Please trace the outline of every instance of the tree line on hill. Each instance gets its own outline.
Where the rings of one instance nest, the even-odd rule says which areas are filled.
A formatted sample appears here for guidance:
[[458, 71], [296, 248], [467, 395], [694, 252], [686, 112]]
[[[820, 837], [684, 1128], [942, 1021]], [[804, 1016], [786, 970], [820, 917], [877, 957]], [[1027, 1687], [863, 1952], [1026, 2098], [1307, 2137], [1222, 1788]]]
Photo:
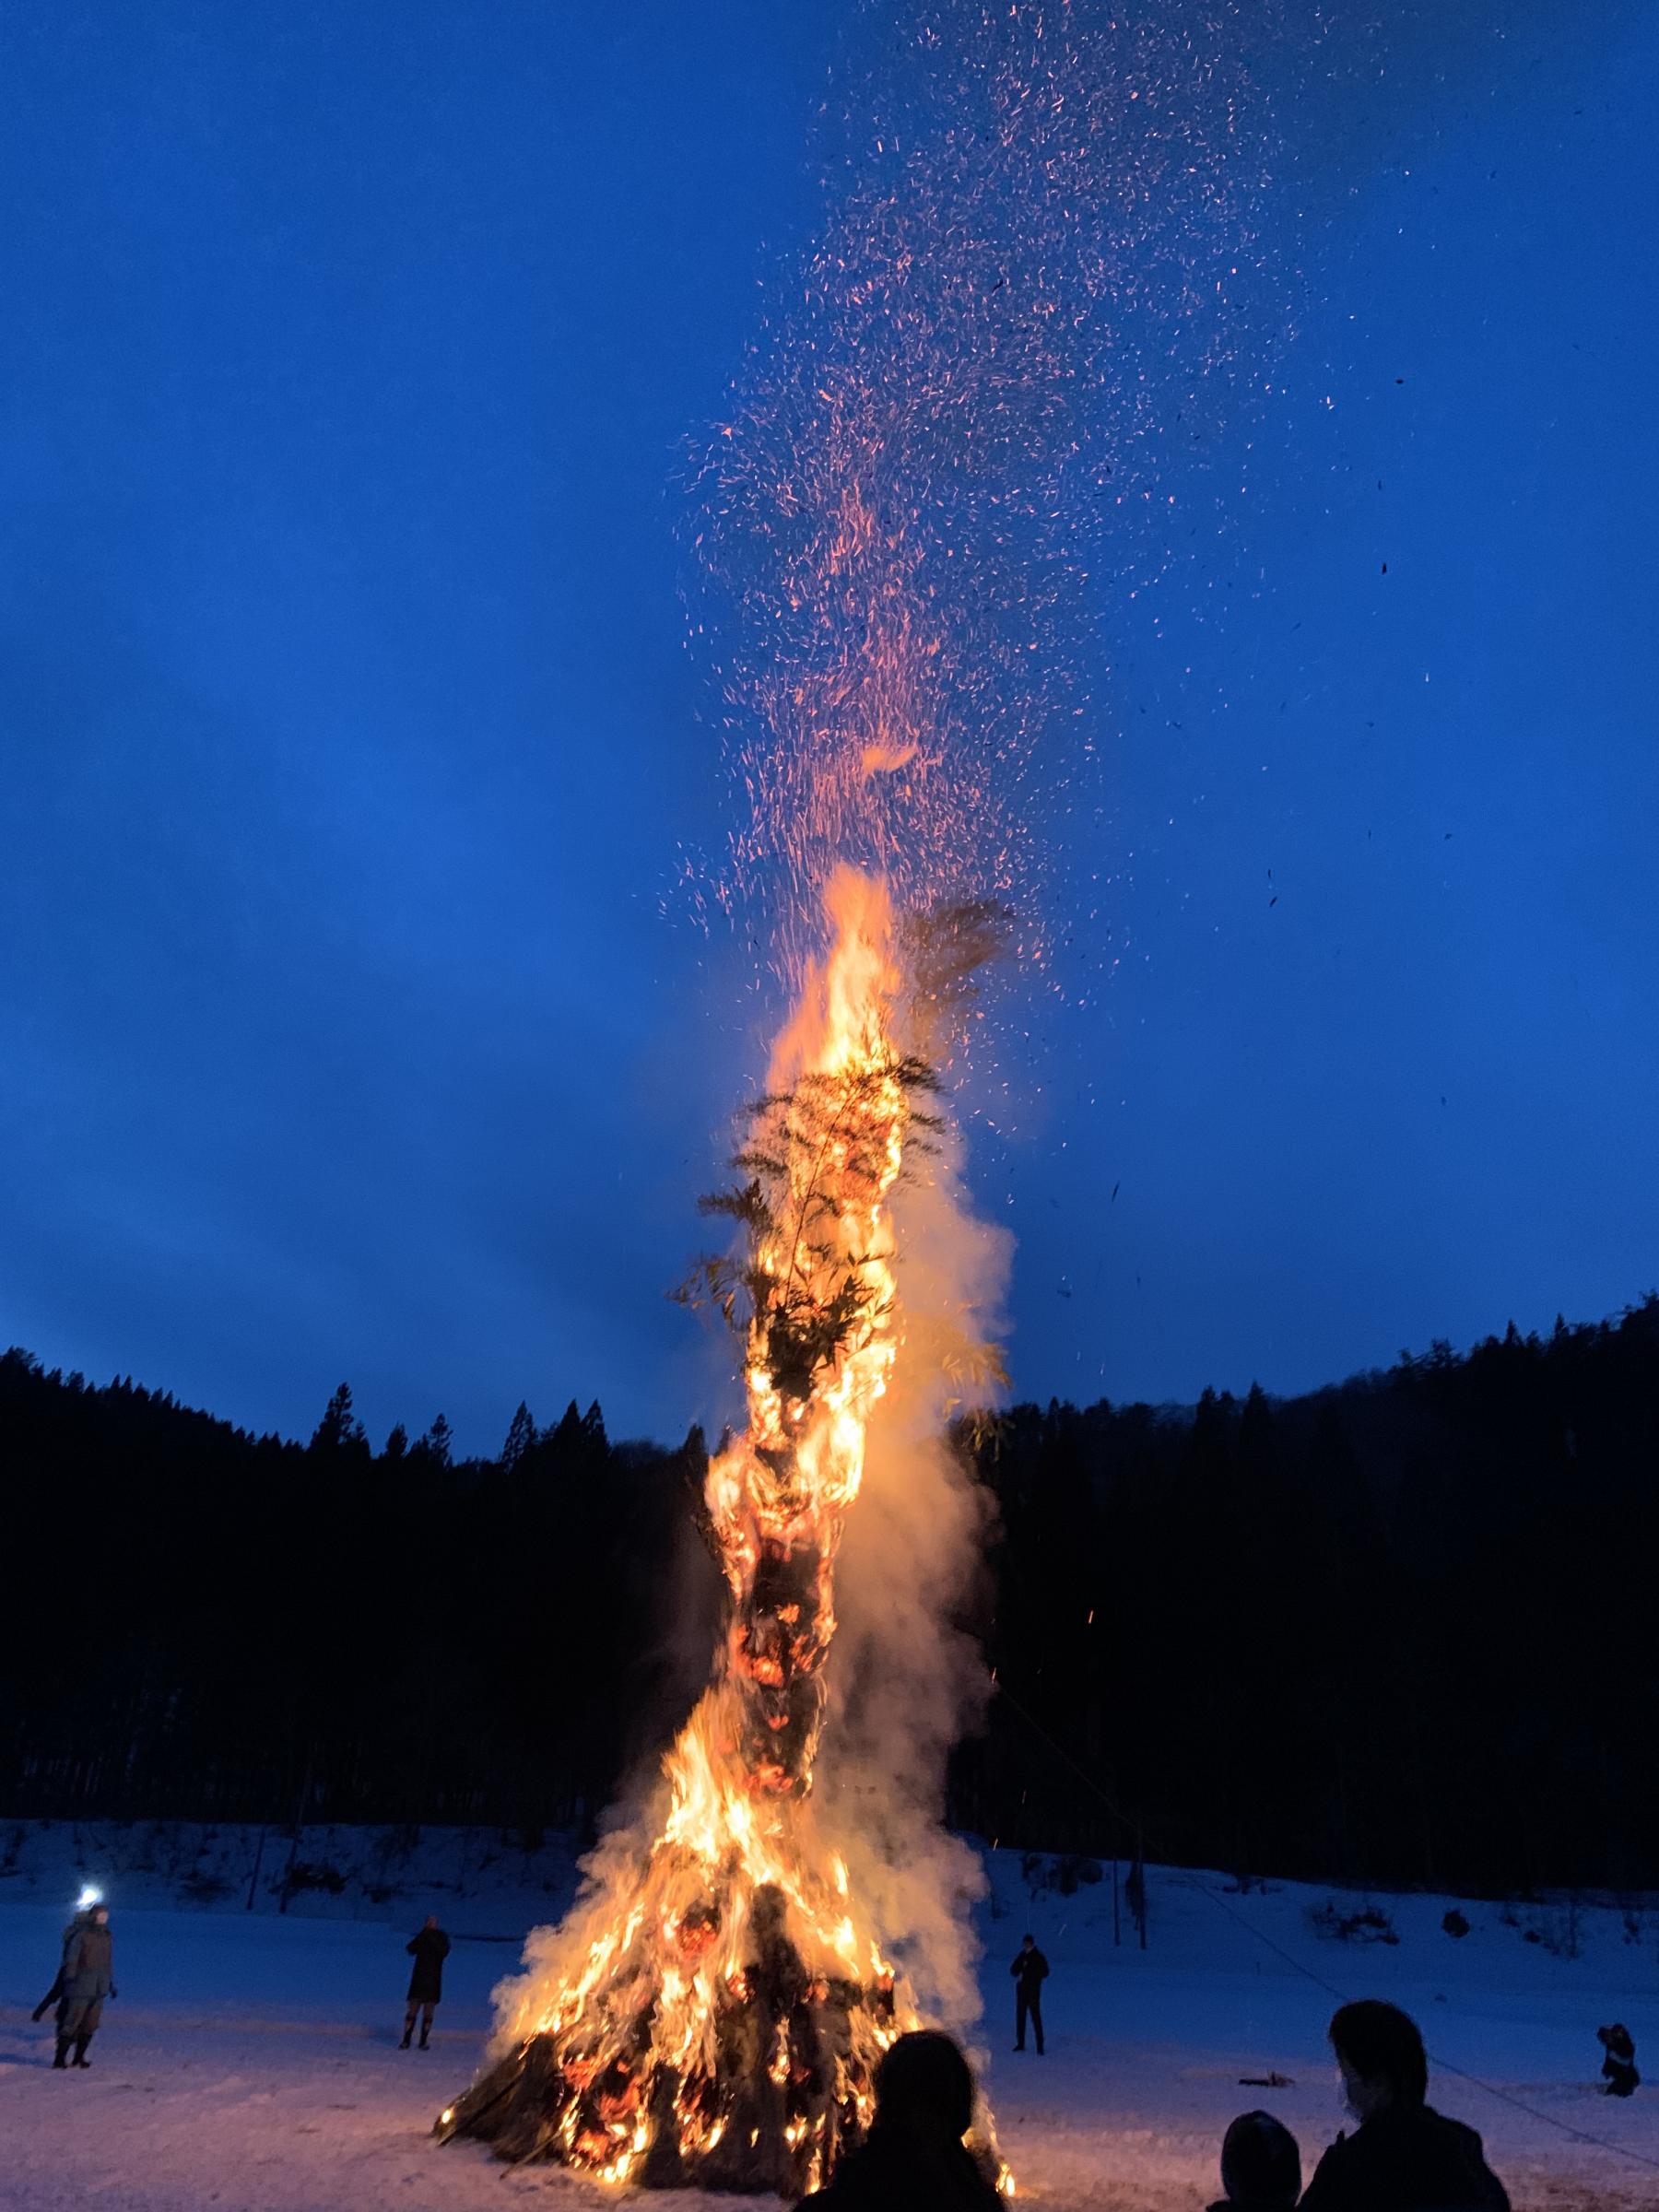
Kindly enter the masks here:
[[[1294, 1400], [1205, 1393], [1197, 1406], [1026, 1405], [958, 1435], [958, 1449], [995, 1501], [988, 1569], [971, 1619], [996, 1677], [985, 1730], [954, 1757], [951, 1822], [1008, 1845], [1508, 1895], [1557, 1887], [1652, 1888], [1659, 1856], [1648, 1769], [1659, 1690], [1648, 1624], [1659, 1514], [1659, 1294], [1609, 1322], [1430, 1353]], [[372, 1450], [342, 1385], [306, 1445], [247, 1433], [126, 1380], [95, 1387], [15, 1349], [0, 1356], [0, 1465], [9, 1559], [8, 1665], [0, 1679], [0, 1814], [590, 1827], [626, 1771], [658, 1754], [703, 1682], [719, 1614], [719, 1580], [691, 1532], [707, 1453], [696, 1429], [677, 1450], [609, 1440], [597, 1406], [541, 1428], [524, 1406], [494, 1459], [456, 1461], [445, 1423]]]

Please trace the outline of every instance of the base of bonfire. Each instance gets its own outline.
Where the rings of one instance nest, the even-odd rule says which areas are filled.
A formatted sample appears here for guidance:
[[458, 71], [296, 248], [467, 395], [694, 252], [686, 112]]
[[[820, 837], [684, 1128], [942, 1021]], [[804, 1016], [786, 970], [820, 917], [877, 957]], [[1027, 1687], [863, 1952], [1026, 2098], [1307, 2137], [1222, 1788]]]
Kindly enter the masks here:
[[810, 1978], [782, 1926], [783, 1900], [756, 1893], [757, 1956], [728, 1982], [726, 2000], [714, 2011], [712, 2070], [685, 2077], [665, 2065], [650, 2065], [654, 2008], [641, 2012], [624, 2048], [606, 2058], [550, 2032], [537, 2033], [499, 2060], [436, 2123], [439, 2139], [471, 2136], [513, 2164], [548, 2159], [648, 2188], [695, 2188], [798, 2197], [822, 2183], [862, 2139], [872, 2112], [874, 2065], [901, 2029], [890, 1980], [873, 1985]]

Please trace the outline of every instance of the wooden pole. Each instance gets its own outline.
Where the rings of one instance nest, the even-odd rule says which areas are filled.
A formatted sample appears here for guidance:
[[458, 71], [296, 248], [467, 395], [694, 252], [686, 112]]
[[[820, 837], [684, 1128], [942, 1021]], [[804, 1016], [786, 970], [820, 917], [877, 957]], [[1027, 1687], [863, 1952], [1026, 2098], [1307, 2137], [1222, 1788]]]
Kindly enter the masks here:
[[312, 1786], [312, 1753], [308, 1754], [296, 1810], [292, 1844], [285, 1869], [278, 1912], [286, 1914], [291, 1896], [291, 1877], [298, 1857]]
[[255, 1908], [258, 1878], [262, 1867], [263, 1856], [267, 1830], [265, 1825], [262, 1824], [258, 1835], [255, 1855], [250, 1877], [246, 1909], [251, 1913]]

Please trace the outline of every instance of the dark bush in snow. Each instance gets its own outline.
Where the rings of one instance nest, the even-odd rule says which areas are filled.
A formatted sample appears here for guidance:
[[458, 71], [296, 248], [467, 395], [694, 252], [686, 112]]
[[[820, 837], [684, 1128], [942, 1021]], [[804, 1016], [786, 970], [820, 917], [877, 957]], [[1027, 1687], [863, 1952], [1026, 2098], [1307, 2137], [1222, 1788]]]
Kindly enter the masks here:
[[1347, 1910], [1335, 1900], [1328, 1900], [1322, 1905], [1309, 1909], [1308, 1919], [1315, 1933], [1326, 1939], [1347, 1943], [1397, 1946], [1400, 1940], [1388, 1915], [1374, 1904]]
[[340, 1896], [347, 1885], [347, 1877], [330, 1864], [298, 1861], [288, 1870], [283, 1885], [286, 1894], [292, 1896], [310, 1891], [323, 1891], [332, 1896]]
[[1099, 1860], [1077, 1853], [1047, 1854], [1030, 1852], [1022, 1855], [1022, 1874], [1033, 1897], [1052, 1892], [1066, 1897], [1074, 1896], [1081, 1886], [1098, 1885], [1103, 1878], [1103, 1870]]
[[1570, 1902], [1566, 1907], [1538, 1912], [1523, 1932], [1524, 1941], [1546, 1950], [1550, 1956], [1571, 1960], [1580, 1957], [1581, 1947], [1578, 1911], [1575, 1905]]
[[207, 1906], [218, 1903], [231, 1893], [231, 1883], [218, 1876], [199, 1869], [185, 1874], [179, 1881], [179, 1891], [192, 1905]]

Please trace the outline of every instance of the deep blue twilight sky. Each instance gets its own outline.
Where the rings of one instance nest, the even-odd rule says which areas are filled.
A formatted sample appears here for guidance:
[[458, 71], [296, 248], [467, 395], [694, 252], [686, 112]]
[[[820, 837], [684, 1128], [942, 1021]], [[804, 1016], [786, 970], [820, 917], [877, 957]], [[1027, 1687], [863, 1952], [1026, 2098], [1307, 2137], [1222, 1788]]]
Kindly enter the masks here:
[[[815, 220], [808, 135], [844, 6], [836, 0], [665, 0], [88, 5], [16, 0], [2, 26], [0, 759], [0, 1338], [100, 1380], [124, 1371], [252, 1426], [305, 1433], [343, 1375], [374, 1434], [446, 1410], [465, 1449], [492, 1450], [521, 1395], [542, 1418], [597, 1395], [613, 1432], [676, 1435], [728, 1409], [726, 1347], [663, 1297], [704, 1239], [694, 1211], [772, 1016], [740, 946], [698, 934], [671, 893], [681, 846], [716, 853], [729, 817], [702, 675], [681, 643], [674, 481], [681, 439], [721, 413], [760, 297]], [[1365, 97], [1304, 94], [1284, 125], [1294, 162], [1273, 218], [1303, 279], [1280, 395], [1236, 433], [1254, 441], [1248, 498], [1149, 593], [1100, 604], [1095, 708], [1106, 809], [1055, 825], [1107, 889], [1061, 964], [1066, 998], [1032, 989], [1030, 1049], [968, 1080], [980, 1202], [1018, 1234], [1010, 1360], [1021, 1395], [1193, 1397], [1204, 1383], [1293, 1391], [1429, 1343], [1613, 1311], [1659, 1280], [1659, 1124], [1653, 210], [1659, 204], [1659, 15], [1635, 6], [1467, 0], [1406, 38]]]

